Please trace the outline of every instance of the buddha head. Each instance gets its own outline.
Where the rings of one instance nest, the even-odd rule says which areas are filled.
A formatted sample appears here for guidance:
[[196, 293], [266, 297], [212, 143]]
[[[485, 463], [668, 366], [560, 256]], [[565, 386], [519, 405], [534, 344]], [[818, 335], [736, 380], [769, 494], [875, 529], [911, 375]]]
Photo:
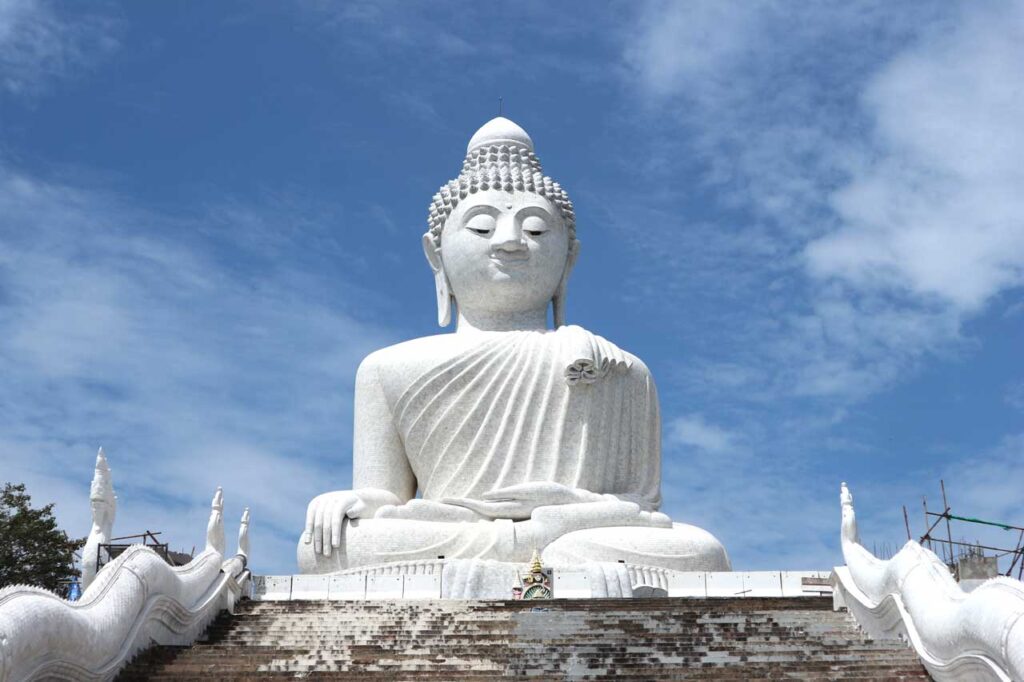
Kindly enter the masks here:
[[544, 176], [529, 135], [515, 123], [499, 116], [486, 124], [471, 138], [460, 175], [435, 193], [430, 209], [428, 230], [423, 237], [423, 249], [435, 276], [439, 326], [450, 324], [453, 302], [458, 309], [513, 314], [545, 308], [551, 302], [555, 327], [564, 325], [567, 281], [580, 247], [575, 235], [575, 218], [571, 201], [558, 183]]

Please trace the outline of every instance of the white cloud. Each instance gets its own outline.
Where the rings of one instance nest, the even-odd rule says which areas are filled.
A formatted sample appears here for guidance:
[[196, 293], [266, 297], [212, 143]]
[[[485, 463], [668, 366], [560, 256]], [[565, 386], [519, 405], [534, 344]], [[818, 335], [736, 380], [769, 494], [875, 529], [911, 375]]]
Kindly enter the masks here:
[[258, 570], [293, 571], [292, 544], [300, 531], [306, 502], [327, 488], [348, 487], [352, 379], [359, 360], [366, 352], [391, 340], [390, 332], [348, 314], [349, 301], [375, 301], [376, 295], [337, 281], [335, 270], [346, 256], [335, 226], [316, 222], [316, 213], [294, 203], [243, 208], [229, 204], [195, 219], [166, 216], [139, 209], [113, 194], [46, 181], [0, 165], [0, 411], [0, 479], [27, 482], [38, 503], [55, 502], [60, 523], [79, 536], [88, 531], [87, 493], [96, 446], [106, 446], [124, 512], [118, 515], [117, 533], [164, 529], [172, 542], [201, 544], [212, 490], [222, 484], [234, 520], [244, 504], [253, 507], [254, 563]]
[[692, 414], [675, 418], [667, 425], [666, 438], [670, 443], [685, 446], [691, 446], [712, 454], [718, 454], [728, 452], [737, 446], [736, 436], [725, 429], [707, 422], [701, 414]]
[[[964, 323], [1024, 281], [1024, 176], [1017, 160], [1024, 155], [1024, 141], [1018, 121], [1024, 119], [1022, 3], [902, 6], [878, 2], [804, 6], [798, 20], [778, 3], [688, 3], [645, 4], [622, 52], [634, 94], [650, 110], [632, 111], [647, 142], [639, 153], [647, 188], [645, 230], [632, 230], [637, 211], [609, 218], [645, 257], [633, 282], [640, 300], [672, 301], [689, 315], [676, 318], [688, 329], [713, 330], [699, 356], [687, 358], [688, 375], [736, 400], [807, 396], [854, 402], [908, 378], [926, 358], [965, 347]], [[718, 371], [725, 357], [732, 368], [725, 382]], [[687, 197], [698, 196], [712, 208], [704, 211]]]
[[0, 0], [0, 86], [14, 94], [34, 94], [44, 88], [49, 81], [65, 77], [92, 64], [95, 60], [115, 50], [118, 46], [116, 24], [108, 18], [93, 14], [79, 14], [75, 16], [63, 16], [49, 0]]
[[741, 4], [717, 2], [713, 0], [694, 0], [689, 2], [654, 2], [645, 4], [638, 21], [637, 32], [627, 45], [625, 56], [627, 63], [641, 78], [643, 87], [657, 97], [684, 92], [697, 96], [706, 93], [720, 95], [729, 85], [729, 67], [744, 55], [758, 27], [758, 16], [766, 5], [758, 0]]
[[[813, 468], [797, 460], [764, 454], [759, 447], [735, 448], [717, 453], [701, 449], [672, 437], [676, 423], [669, 430], [662, 469], [664, 510], [675, 521], [696, 525], [715, 534], [725, 545], [736, 569], [753, 570], [826, 570], [839, 562], [838, 533], [839, 514], [836, 493], [839, 481], [832, 481], [819, 465]], [[701, 438], [720, 448], [723, 444], [719, 433], [706, 437], [703, 423], [699, 421]]]
[[[618, 196], [600, 196], [615, 234], [632, 246], [636, 255], [629, 283], [630, 301], [672, 329], [669, 333], [681, 346], [669, 392], [683, 415], [699, 405], [701, 420], [666, 421], [665, 500], [670, 515], [717, 532], [742, 565], [824, 567], [838, 560], [838, 482], [849, 476], [861, 503], [857, 509], [893, 543], [904, 536], [899, 504], [919, 504], [943, 475], [966, 513], [986, 489], [994, 499], [974, 510], [1012, 521], [1020, 496], [998, 481], [1000, 466], [1011, 483], [1017, 479], [1009, 445], [959, 462], [960, 452], [944, 451], [929, 470], [918, 464], [920, 453], [880, 454], [877, 433], [857, 438], [879, 414], [852, 406], [909, 379], [926, 362], [981, 348], [969, 323], [1001, 304], [1011, 310], [1024, 270], [1022, 182], [1022, 3], [891, 3], [867, 1], [854, 3], [646, 3], [623, 40], [624, 88], [632, 97], [619, 119], [630, 122], [634, 154], [619, 161], [643, 179]], [[735, 445], [726, 456], [711, 456], [723, 441], [704, 427], [723, 430]]]
[[1024, 412], [1024, 380], [1020, 381], [1012, 382], [1005, 388], [1004, 398], [1005, 402], [1016, 409]]
[[843, 224], [840, 229], [812, 242], [807, 249], [809, 268], [818, 277], [840, 277], [864, 290], [890, 289], [925, 300], [935, 300], [967, 313], [978, 311], [999, 292], [1024, 284], [1024, 171], [1019, 160], [1024, 157], [1024, 90], [1018, 86], [1024, 77], [1024, 4], [972, 5], [955, 29], [923, 40], [888, 64], [867, 86], [862, 101], [874, 124], [873, 155], [832, 198], [832, 203]]

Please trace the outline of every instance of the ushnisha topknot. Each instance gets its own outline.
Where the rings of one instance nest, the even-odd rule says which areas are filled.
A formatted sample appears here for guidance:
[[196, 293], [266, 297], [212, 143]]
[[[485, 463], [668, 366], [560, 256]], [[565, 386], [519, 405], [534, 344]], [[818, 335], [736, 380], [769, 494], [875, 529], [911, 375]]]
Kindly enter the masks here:
[[575, 216], [572, 203], [564, 189], [555, 181], [544, 175], [540, 162], [535, 154], [532, 140], [522, 127], [503, 117], [496, 117], [480, 128], [470, 141], [460, 175], [441, 187], [434, 196], [430, 206], [428, 219], [429, 231], [435, 244], [440, 247], [442, 230], [447, 219], [459, 202], [470, 194], [491, 189], [530, 192], [546, 197], [556, 206], [567, 226], [570, 241], [575, 239]]

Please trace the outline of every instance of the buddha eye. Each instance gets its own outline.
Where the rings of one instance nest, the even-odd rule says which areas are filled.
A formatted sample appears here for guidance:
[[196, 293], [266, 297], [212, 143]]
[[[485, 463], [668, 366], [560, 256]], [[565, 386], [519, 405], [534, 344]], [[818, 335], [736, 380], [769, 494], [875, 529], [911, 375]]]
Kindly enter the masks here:
[[496, 225], [494, 217], [486, 214], [479, 214], [470, 218], [466, 223], [465, 228], [481, 236], [487, 236], [491, 234], [495, 228]]
[[548, 231], [548, 226], [544, 219], [534, 214], [523, 219], [522, 226], [523, 232], [531, 236], [537, 237]]

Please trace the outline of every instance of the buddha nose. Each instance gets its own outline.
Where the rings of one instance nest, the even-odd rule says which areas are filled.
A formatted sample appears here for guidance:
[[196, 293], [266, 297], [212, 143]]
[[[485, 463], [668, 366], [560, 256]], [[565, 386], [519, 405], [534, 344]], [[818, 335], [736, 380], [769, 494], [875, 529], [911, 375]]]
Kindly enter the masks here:
[[505, 216], [497, 222], [496, 228], [492, 238], [492, 249], [510, 252], [522, 251], [526, 251], [526, 244], [521, 228], [511, 216]]

